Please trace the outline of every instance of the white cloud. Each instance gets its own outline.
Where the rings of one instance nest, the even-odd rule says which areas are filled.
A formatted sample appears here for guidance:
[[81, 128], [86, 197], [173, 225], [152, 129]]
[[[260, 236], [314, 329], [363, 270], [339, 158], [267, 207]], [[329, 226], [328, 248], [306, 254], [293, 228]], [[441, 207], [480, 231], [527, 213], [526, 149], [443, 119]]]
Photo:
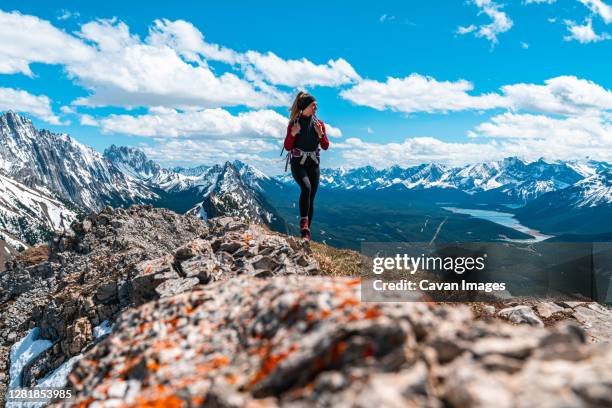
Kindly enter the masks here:
[[0, 10], [0, 73], [7, 74], [21, 73], [29, 76], [33, 76], [30, 66], [31, 63], [60, 64], [66, 64], [78, 61], [85, 61], [94, 57], [94, 51], [78, 39], [58, 29], [47, 21], [34, 16], [24, 15], [18, 12], [8, 13]]
[[57, 20], [63, 21], [66, 20], [73, 18], [77, 18], [81, 15], [80, 14], [79, 12], [72, 12], [68, 10], [64, 9], [63, 9], [58, 13]]
[[395, 165], [408, 166], [430, 161], [454, 165], [458, 165], [482, 161], [484, 156], [488, 160], [495, 160], [510, 156], [519, 156], [529, 160], [534, 160], [540, 157], [571, 160], [588, 156], [594, 159], [608, 161], [612, 160], [612, 118], [605, 115], [588, 115], [558, 119], [540, 115], [504, 113], [493, 117], [488, 121], [477, 126], [470, 134], [472, 142], [447, 142], [431, 137], [412, 137], [398, 143], [379, 143], [367, 142], [357, 138], [349, 138], [342, 143], [335, 143], [333, 148], [341, 150], [342, 164], [348, 167], [355, 167], [369, 165], [380, 168]]
[[[270, 52], [264, 53], [253, 51], [242, 53], [206, 41], [202, 33], [190, 23], [182, 20], [172, 21], [165, 19], [154, 21], [144, 40], [132, 33], [126, 24], [115, 19], [94, 21], [84, 24], [76, 35], [67, 34], [46, 21], [33, 16], [0, 12], [0, 73], [23, 73], [31, 76], [30, 63], [62, 64], [71, 79], [91, 91], [90, 95], [76, 100], [75, 105], [137, 107], [163, 106], [182, 109], [233, 106], [244, 106], [255, 108], [290, 104], [290, 95], [274, 86], [336, 86], [353, 82], [360, 78], [350, 64], [342, 58], [332, 59], [325, 64], [316, 64], [306, 59], [285, 60]], [[207, 61], [219, 61], [229, 65], [227, 70], [218, 73], [209, 67]]]
[[306, 59], [296, 60], [284, 60], [271, 52], [264, 54], [253, 51], [248, 51], [245, 55], [245, 59], [248, 64], [245, 68], [248, 77], [255, 80], [262, 79], [274, 85], [281, 85], [293, 87], [315, 86], [337, 86], [354, 82], [361, 78], [347, 61], [341, 58], [336, 60], [330, 60], [325, 64], [317, 65]]
[[612, 122], [610, 116], [605, 114], [582, 115], [563, 118], [554, 118], [542, 115], [520, 114], [505, 113], [505, 114], [495, 116], [488, 121], [477, 126], [473, 132], [473, 136], [506, 140], [504, 153], [519, 154], [526, 157], [542, 156], [561, 159], [573, 159], [587, 156], [601, 160], [612, 160]]
[[185, 47], [178, 52], [166, 45], [155, 45], [140, 41], [138, 37], [130, 33], [128, 28], [124, 23], [111, 20], [101, 20], [83, 25], [79, 35], [96, 46], [95, 58], [68, 65], [67, 70], [85, 86], [94, 91], [91, 96], [77, 100], [76, 104], [94, 106], [157, 106], [180, 107], [187, 106], [208, 107], [244, 105], [251, 107], [260, 107], [287, 103], [288, 96], [276, 91], [264, 92], [232, 73], [227, 73], [217, 76], [206, 66], [192, 65], [181, 58], [180, 53], [185, 51]]
[[25, 91], [11, 88], [0, 88], [0, 111], [7, 110], [12, 110], [17, 112], [28, 113], [46, 122], [56, 125], [62, 124], [59, 118], [52, 111], [50, 99], [44, 95], [33, 95]]
[[612, 92], [593, 82], [571, 76], [561, 76], [546, 80], [544, 85], [522, 83], [504, 86], [501, 89], [510, 107], [514, 110], [534, 111], [553, 114], [572, 115], [612, 109]]
[[589, 17], [583, 25], [576, 24], [575, 22], [569, 20], [565, 20], [565, 24], [570, 34], [564, 37], [564, 40], [567, 41], [575, 40], [581, 43], [588, 43], [597, 42], [610, 39], [610, 35], [607, 33], [598, 34], [594, 32], [592, 25], [592, 21]]
[[612, 109], [612, 92], [593, 82], [571, 76], [561, 76], [546, 80], [543, 85], [537, 84], [520, 83], [503, 86], [500, 93], [492, 93], [473, 95], [467, 93], [475, 88], [469, 81], [461, 80], [455, 82], [443, 81], [417, 74], [412, 74], [404, 78], [388, 78], [386, 82], [367, 80], [358, 83], [354, 86], [341, 92], [342, 97], [358, 105], [370, 107], [379, 110], [389, 109], [406, 113], [421, 112], [443, 112], [469, 110], [487, 110], [499, 108], [568, 115]]
[[470, 33], [474, 31], [478, 28], [476, 25], [472, 24], [468, 26], [459, 26], [456, 31], [457, 33], [461, 35]]
[[548, 4], [552, 4], [556, 2], [556, 0], [524, 0], [524, 3], [527, 4], [541, 4], [543, 3]]
[[149, 137], [184, 137], [225, 138], [229, 139], [244, 138], [266, 138], [279, 139], [284, 137], [287, 126], [287, 118], [271, 110], [249, 111], [233, 115], [225, 109], [218, 108], [195, 111], [180, 112], [175, 110], [161, 109], [153, 110], [147, 114], [135, 116], [129, 115], [111, 115], [98, 121], [103, 132], [110, 132]]
[[[81, 115], [81, 124], [97, 125], [105, 132], [147, 137], [164, 138], [180, 138], [232, 139], [283, 139], [286, 133], [287, 125], [287, 118], [272, 110], [260, 110], [243, 112], [234, 115], [224, 109], [219, 108], [202, 110], [182, 111], [160, 107], [150, 108], [149, 113], [135, 116], [126, 114], [116, 115], [95, 119], [89, 115]], [[326, 123], [326, 130], [329, 137], [337, 138], [342, 136], [341, 130]]]
[[525, 42], [522, 42], [520, 43], [522, 48], [525, 49], [529, 49], [529, 44]]
[[231, 64], [235, 64], [239, 62], [241, 58], [240, 54], [228, 48], [215, 44], [206, 42], [202, 33], [194, 26], [190, 23], [183, 20], [172, 21], [167, 19], [154, 20], [154, 24], [149, 30], [149, 34], [147, 40], [148, 43], [155, 46], [167, 46], [179, 52], [179, 54], [189, 61], [196, 62], [204, 64], [202, 57], [209, 60], [219, 61]]
[[502, 6], [492, 0], [472, 0], [470, 1], [480, 9], [479, 14], [486, 14], [492, 21], [488, 24], [484, 24], [477, 27], [473, 25], [466, 27], [459, 26], [456, 33], [461, 34], [465, 34], [473, 32], [476, 37], [480, 37], [488, 39], [492, 44], [496, 44], [498, 41], [497, 36], [502, 33], [509, 31], [513, 27], [513, 22], [505, 12], [501, 11]]
[[369, 165], [379, 168], [388, 167], [392, 165], [408, 166], [431, 161], [455, 165], [482, 160], [482, 157], [493, 158], [502, 155], [497, 150], [496, 143], [449, 143], [430, 137], [416, 137], [407, 139], [399, 143], [377, 143], [367, 142], [357, 138], [348, 138], [344, 143], [335, 143], [333, 148], [341, 150], [342, 164], [348, 167], [357, 167]]
[[190, 166], [206, 164], [210, 165], [219, 162], [238, 160], [251, 164], [269, 174], [278, 173], [284, 166], [282, 159], [273, 159], [262, 156], [264, 153], [281, 151], [278, 143], [272, 143], [268, 140], [231, 140], [223, 139], [217, 140], [168, 139], [159, 141], [154, 146], [141, 146], [147, 156], [163, 165], [173, 165], [180, 164], [186, 166]]
[[605, 3], [601, 0], [578, 0], [587, 7], [595, 14], [599, 15], [603, 19], [606, 24], [612, 23], [612, 6]]
[[612, 124], [601, 115], [588, 115], [563, 118], [560, 119], [542, 115], [505, 113], [493, 117], [488, 121], [477, 126], [474, 132], [478, 135], [484, 135], [488, 137], [524, 139], [551, 139], [556, 143], [565, 145], [588, 144], [606, 142], [612, 148]]
[[325, 124], [325, 130], [328, 137], [334, 138], [338, 138], [342, 137], [342, 131], [338, 128], [331, 126], [333, 125]]
[[79, 122], [81, 125], [88, 126], [99, 126], [99, 122], [92, 116], [88, 114], [83, 114], [79, 116]]
[[384, 14], [379, 17], [379, 22], [383, 23], [387, 21], [391, 21], [395, 20], [396, 17], [393, 15]]
[[473, 85], [469, 81], [459, 80], [454, 82], [446, 81], [439, 81], [434, 78], [414, 73], [404, 78], [388, 77], [385, 83], [372, 80], [363, 80], [352, 87], [341, 92], [342, 97], [358, 105], [368, 106], [378, 110], [389, 109], [407, 113], [418, 112], [441, 112], [458, 111], [472, 109], [489, 109], [506, 106], [503, 98], [497, 94], [486, 94], [474, 96], [467, 93], [473, 89]]

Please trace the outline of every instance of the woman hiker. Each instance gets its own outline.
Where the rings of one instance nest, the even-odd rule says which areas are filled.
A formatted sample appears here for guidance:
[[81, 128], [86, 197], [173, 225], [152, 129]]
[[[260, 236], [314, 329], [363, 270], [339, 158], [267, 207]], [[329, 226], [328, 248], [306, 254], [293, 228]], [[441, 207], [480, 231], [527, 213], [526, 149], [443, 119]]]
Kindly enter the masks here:
[[314, 209], [314, 201], [319, 182], [320, 172], [320, 148], [327, 150], [329, 146], [329, 142], [326, 132], [324, 123], [316, 117], [317, 103], [314, 97], [306, 92], [300, 91], [292, 104], [290, 118], [284, 143], [284, 148], [289, 152], [288, 157], [290, 163], [292, 175], [300, 187], [299, 207], [300, 213], [300, 230], [302, 238], [309, 241], [311, 236], [310, 231]]

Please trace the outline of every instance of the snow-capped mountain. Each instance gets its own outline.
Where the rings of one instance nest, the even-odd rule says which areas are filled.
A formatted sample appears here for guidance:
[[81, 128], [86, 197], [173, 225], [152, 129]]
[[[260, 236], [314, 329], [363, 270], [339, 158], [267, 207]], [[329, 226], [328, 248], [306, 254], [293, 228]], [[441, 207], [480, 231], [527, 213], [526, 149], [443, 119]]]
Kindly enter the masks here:
[[98, 209], [106, 205], [122, 206], [137, 202], [156, 199], [156, 195], [140, 183], [129, 177], [100, 154], [91, 148], [81, 144], [65, 134], [58, 134], [43, 130], [37, 130], [29, 119], [10, 111], [0, 116], [0, 168], [9, 176], [19, 182], [42, 191], [53, 193], [86, 209]]
[[267, 177], [255, 169], [241, 162], [226, 162], [223, 166], [219, 165], [213, 166], [206, 171], [206, 178], [199, 176], [198, 181], [207, 180], [207, 185], [201, 184], [196, 187], [201, 193], [202, 200], [189, 212], [205, 219], [222, 215], [238, 216], [242, 219], [269, 225], [278, 230], [286, 230], [284, 222], [273, 207], [269, 204], [262, 193], [259, 183], [262, 179]]
[[161, 169], [160, 165], [148, 159], [142, 150], [130, 147], [123, 146], [119, 147], [113, 144], [103, 152], [103, 156], [112, 163], [125, 174], [137, 179], [142, 179], [146, 180], [156, 177], [160, 173]]
[[[395, 166], [384, 169], [376, 169], [370, 166], [351, 169], [321, 169], [321, 186], [334, 189], [383, 189], [395, 186], [413, 190], [436, 188], [453, 188], [472, 195], [478, 194], [484, 201], [494, 196], [510, 202], [524, 203], [547, 192], [565, 188], [601, 170], [607, 164], [596, 162], [589, 162], [585, 164], [564, 161], [548, 162], [541, 159], [533, 162], [527, 162], [515, 157], [511, 157], [502, 160], [486, 162], [457, 167], [448, 167], [435, 163], [428, 163], [406, 168]], [[294, 182], [290, 174], [284, 174], [277, 179], [287, 184]]]
[[26, 186], [0, 173], [0, 238], [15, 248], [22, 248], [46, 240], [52, 232], [62, 231], [68, 228], [77, 215], [75, 210], [65, 203], [44, 191], [37, 190]]
[[172, 168], [172, 171], [176, 173], [182, 174], [186, 176], [197, 176], [202, 174], [210, 168], [210, 166], [203, 165], [191, 168], [177, 167]]
[[282, 227], [284, 223], [263, 197], [264, 188], [270, 183], [279, 183], [255, 168], [237, 160], [220, 165], [183, 168], [165, 169], [147, 158], [141, 150], [131, 147], [118, 147], [113, 145], [105, 151], [104, 156], [128, 176], [141, 182], [165, 195], [166, 205], [176, 209], [182, 209], [184, 205], [190, 203], [191, 213], [207, 218], [222, 215], [231, 215], [255, 222]]
[[520, 220], [549, 231], [555, 232], [560, 231], [570, 231], [576, 233], [603, 233], [612, 231], [612, 169], [604, 167], [600, 172], [592, 175], [567, 188], [547, 193], [532, 201], [518, 211], [517, 216]]

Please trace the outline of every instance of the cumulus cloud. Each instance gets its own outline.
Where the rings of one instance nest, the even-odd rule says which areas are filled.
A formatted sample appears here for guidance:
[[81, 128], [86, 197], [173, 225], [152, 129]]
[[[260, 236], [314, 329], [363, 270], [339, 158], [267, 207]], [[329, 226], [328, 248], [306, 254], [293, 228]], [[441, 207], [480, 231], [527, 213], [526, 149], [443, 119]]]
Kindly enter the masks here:
[[497, 36], [502, 33], [509, 31], [513, 27], [513, 22], [506, 13], [501, 10], [503, 6], [491, 0], [471, 0], [471, 3], [475, 5], [479, 8], [479, 14], [484, 14], [490, 18], [491, 22], [489, 23], [478, 26], [472, 25], [465, 27], [460, 26], [457, 30], [457, 34], [467, 34], [473, 32], [476, 37], [485, 38], [495, 45], [498, 41]]
[[216, 139], [210, 140], [188, 139], [163, 139], [153, 146], [141, 146], [148, 157], [162, 164], [171, 166], [178, 164], [189, 166], [205, 164], [212, 164], [227, 161], [239, 160], [255, 166], [267, 173], [277, 173], [279, 168], [283, 166], [282, 159], [265, 158], [262, 153], [279, 151], [279, 145], [268, 140], [238, 140]]
[[13, 74], [20, 73], [30, 76], [34, 76], [29, 65], [33, 63], [58, 64], [67, 64], [79, 61], [85, 61], [94, 57], [94, 51], [80, 40], [57, 28], [47, 21], [34, 16], [24, 15], [16, 11], [8, 13], [0, 10], [0, 74]]
[[[0, 73], [22, 73], [32, 76], [30, 63], [61, 64], [71, 78], [90, 91], [90, 95], [75, 100], [75, 105], [137, 107], [165, 106], [171, 108], [212, 108], [230, 106], [244, 106], [252, 108], [287, 105], [291, 96], [276, 86], [302, 87], [307, 86], [336, 86], [357, 81], [360, 77], [348, 62], [342, 58], [332, 59], [324, 64], [316, 64], [306, 59], [286, 60], [270, 52], [262, 53], [255, 51], [240, 53], [220, 45], [208, 42], [197, 28], [185, 21], [155, 20], [144, 39], [132, 33], [126, 24], [116, 19], [92, 21], [82, 25], [75, 35], [68, 34], [44, 20], [15, 12], [11, 13], [0, 12]], [[228, 65], [227, 69], [218, 73], [209, 66], [208, 61], [218, 61]]]
[[[479, 161], [484, 157], [495, 159], [516, 155], [529, 159], [536, 159], [541, 156], [558, 159], [574, 159], [588, 156], [600, 160], [612, 161], [612, 91], [590, 81], [572, 76], [562, 76], [548, 79], [542, 84], [517, 83], [501, 87], [499, 94], [488, 95], [487, 101], [494, 101], [490, 107], [507, 108], [507, 112], [495, 115], [468, 132], [469, 142], [447, 142], [431, 137], [410, 137], [399, 143], [374, 143], [351, 137], [342, 143], [336, 143], [334, 147], [341, 150], [342, 163], [350, 167], [372, 164], [377, 167], [386, 167], [394, 164], [411, 165], [428, 161], [436, 161], [453, 165]], [[370, 99], [359, 101], [377, 109], [392, 109], [411, 112], [418, 106], [423, 111], [431, 111], [432, 105], [422, 101], [418, 94], [411, 90], [391, 97], [369, 88]], [[438, 98], [456, 109], [467, 109], [474, 106], [470, 98], [465, 99], [465, 89], [443, 88], [449, 94]], [[434, 105], [436, 110], [443, 110], [444, 105]], [[454, 100], [466, 101], [470, 103], [454, 104]], [[366, 98], [368, 92], [362, 92], [361, 97]], [[378, 83], [378, 88], [386, 84]], [[381, 101], [379, 95], [385, 95]]]
[[484, 157], [491, 158], [499, 156], [497, 142], [487, 143], [450, 143], [431, 137], [415, 137], [406, 139], [402, 142], [382, 143], [367, 142], [359, 138], [348, 138], [342, 143], [335, 143], [333, 148], [341, 150], [342, 164], [348, 167], [357, 167], [369, 165], [379, 168], [388, 167], [392, 165], [409, 166], [431, 161], [455, 165], [481, 160]]
[[17, 112], [28, 113], [48, 123], [56, 125], [62, 124], [62, 123], [57, 115], [53, 113], [50, 99], [44, 95], [34, 95], [22, 90], [10, 88], [0, 88], [0, 111], [7, 110], [12, 110]]
[[603, 19], [606, 24], [612, 23], [612, 6], [605, 3], [601, 0], [577, 0], [581, 3], [590, 9], [593, 14], [599, 15]]
[[475, 130], [475, 134], [489, 137], [521, 139], [549, 139], [557, 144], [581, 146], [598, 144], [600, 148], [606, 146], [612, 149], [612, 123], [605, 119], [605, 115], [593, 115], [575, 116], [563, 118], [555, 118], [543, 115], [505, 113], [500, 115], [493, 116], [490, 120], [477, 126]]
[[208, 60], [219, 61], [230, 64], [237, 64], [241, 59], [240, 54], [228, 48], [212, 43], [205, 41], [204, 36], [193, 24], [183, 20], [172, 21], [167, 19], [155, 20], [153, 25], [149, 30], [149, 34], [147, 40], [148, 43], [155, 46], [168, 46], [178, 52], [189, 61], [206, 64], [202, 57]]
[[501, 87], [500, 92], [474, 95], [467, 92], [474, 90], [473, 84], [464, 80], [454, 81], [439, 81], [416, 73], [404, 78], [389, 78], [384, 82], [365, 80], [341, 92], [341, 96], [355, 104], [380, 110], [389, 109], [406, 113], [421, 112], [443, 112], [469, 110], [488, 110], [498, 108], [533, 111], [556, 114], [576, 114], [588, 111], [596, 111], [612, 109], [612, 92], [593, 82], [572, 76], [561, 76], [546, 80], [543, 85], [522, 83], [508, 85]]
[[576, 23], [570, 20], [565, 20], [565, 24], [570, 34], [564, 37], [564, 41], [570, 41], [575, 40], [581, 43], [586, 43], [599, 42], [605, 40], [607, 40], [611, 38], [608, 33], [596, 34], [592, 26], [592, 22], [591, 18], [588, 18], [583, 25], [576, 24]]
[[591, 81], [571, 76], [560, 76], [544, 81], [544, 85], [522, 83], [504, 86], [501, 89], [511, 109], [518, 110], [534, 111], [553, 114], [571, 115], [612, 109], [612, 92]]
[[287, 127], [287, 119], [273, 110], [261, 110], [244, 112], [234, 115], [224, 109], [217, 108], [194, 111], [188, 111], [182, 112], [171, 109], [156, 109], [146, 114], [135, 116], [125, 114], [121, 115], [113, 115], [99, 120], [101, 129], [105, 132], [110, 132], [149, 137], [188, 137], [227, 138], [231, 139], [242, 138], [266, 138], [279, 139], [283, 137]]
[[495, 94], [471, 95], [467, 92], [474, 90], [473, 84], [466, 80], [450, 81], [439, 81], [434, 78], [414, 73], [404, 78], [398, 78], [388, 77], [385, 83], [373, 80], [363, 80], [352, 87], [341, 92], [341, 96], [355, 104], [371, 107], [378, 110], [389, 109], [407, 113], [418, 112], [444, 112], [474, 109], [489, 109], [507, 106], [502, 96]]
[[247, 77], [254, 79], [262, 79], [274, 85], [281, 85], [293, 87], [315, 86], [337, 86], [358, 81], [360, 77], [349, 63], [345, 59], [330, 60], [325, 64], [321, 64], [317, 65], [306, 59], [296, 60], [284, 60], [271, 52], [264, 54], [254, 51], [250, 51], [245, 54]]
[[92, 116], [88, 114], [81, 114], [79, 117], [79, 122], [81, 125], [88, 126], [98, 126], [99, 124], [97, 120]]
[[210, 107], [244, 105], [250, 107], [260, 107], [287, 103], [287, 96], [278, 91], [266, 92], [232, 73], [227, 73], [217, 76], [209, 67], [191, 64], [181, 58], [181, 54], [188, 53], [187, 48], [182, 42], [178, 52], [157, 38], [150, 44], [148, 40], [142, 41], [131, 33], [124, 23], [111, 20], [100, 20], [82, 25], [79, 36], [93, 45], [96, 49], [95, 58], [68, 65], [67, 70], [82, 84], [93, 91], [93, 95], [77, 100], [76, 104], [94, 106], [156, 106], [179, 107], [187, 106]]
[[482, 161], [483, 157], [494, 160], [510, 156], [519, 156], [529, 160], [533, 160], [543, 156], [548, 158], [572, 160], [585, 157], [607, 161], [612, 160], [612, 122], [610, 117], [605, 115], [591, 115], [563, 118], [553, 118], [543, 115], [503, 113], [477, 126], [471, 133], [472, 142], [447, 142], [431, 137], [412, 137], [398, 143], [381, 143], [367, 142], [357, 138], [348, 138], [345, 142], [333, 144], [335, 149], [340, 149], [343, 165], [354, 167], [369, 165], [381, 168], [396, 164], [406, 166], [432, 161], [453, 165], [458, 165]]
[[[88, 124], [99, 125], [103, 132], [124, 134], [138, 136], [160, 138], [196, 138], [219, 139], [283, 139], [286, 133], [287, 125], [287, 118], [272, 110], [259, 110], [242, 112], [235, 115], [226, 110], [220, 108], [188, 111], [181, 111], [160, 107], [149, 109], [149, 113], [141, 115], [131, 115], [127, 114], [113, 115], [96, 120], [88, 115], [81, 115], [81, 121], [86, 120]], [[330, 137], [342, 137], [342, 131], [326, 123], [326, 131]]]

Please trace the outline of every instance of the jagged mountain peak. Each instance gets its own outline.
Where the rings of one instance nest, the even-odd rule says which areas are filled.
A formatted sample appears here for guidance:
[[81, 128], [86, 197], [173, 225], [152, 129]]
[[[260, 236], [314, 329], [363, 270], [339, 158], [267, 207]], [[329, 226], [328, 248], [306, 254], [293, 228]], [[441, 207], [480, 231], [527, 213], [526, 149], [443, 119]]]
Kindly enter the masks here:
[[128, 147], [124, 146], [118, 147], [114, 144], [104, 150], [104, 157], [115, 165], [127, 174], [133, 177], [143, 179], [149, 179], [156, 176], [160, 173], [161, 169], [160, 165], [151, 160], [149, 160], [144, 152], [140, 149], [133, 147]]
[[62, 198], [70, 201], [85, 209], [98, 209], [106, 205], [124, 205], [154, 198], [156, 195], [143, 186], [133, 182], [119, 169], [95, 150], [80, 143], [66, 134], [59, 134], [44, 130], [37, 130], [28, 118], [12, 112], [8, 112], [0, 117], [0, 168], [4, 169], [7, 175], [19, 182], [33, 188], [49, 189]]

